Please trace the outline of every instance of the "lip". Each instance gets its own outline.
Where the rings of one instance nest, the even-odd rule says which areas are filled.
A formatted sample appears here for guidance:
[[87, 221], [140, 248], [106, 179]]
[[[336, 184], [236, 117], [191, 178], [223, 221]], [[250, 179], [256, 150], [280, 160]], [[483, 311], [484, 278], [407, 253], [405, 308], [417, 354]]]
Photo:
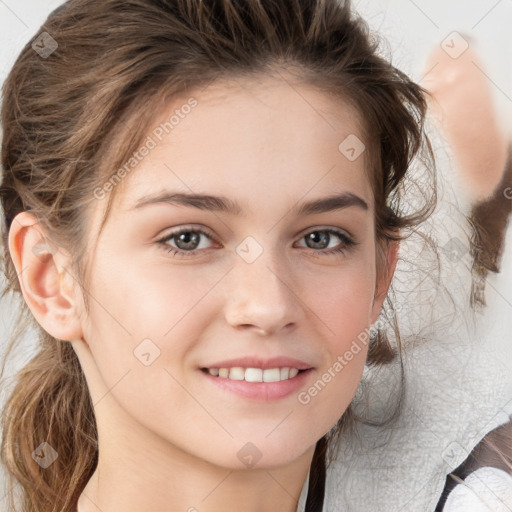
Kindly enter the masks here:
[[[310, 375], [315, 370], [309, 367], [301, 371], [293, 378], [277, 382], [252, 382], [232, 380], [228, 378], [223, 378], [214, 376], [203, 370], [199, 370], [200, 375], [203, 375], [205, 379], [222, 390], [239, 396], [248, 399], [261, 402], [267, 402], [279, 400], [298, 392], [305, 384]], [[270, 366], [271, 369], [277, 366]], [[293, 367], [298, 367], [291, 365]]]
[[287, 367], [297, 368], [299, 370], [308, 370], [313, 368], [312, 365], [294, 358], [280, 356], [267, 359], [264, 359], [256, 357], [248, 357], [226, 360], [204, 366], [201, 368], [230, 368], [234, 367], [253, 368], [267, 369]]

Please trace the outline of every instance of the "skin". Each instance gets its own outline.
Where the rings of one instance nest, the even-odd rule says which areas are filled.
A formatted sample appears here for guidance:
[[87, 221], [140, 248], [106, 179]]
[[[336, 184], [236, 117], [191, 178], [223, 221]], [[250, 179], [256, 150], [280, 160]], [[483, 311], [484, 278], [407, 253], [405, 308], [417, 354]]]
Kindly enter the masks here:
[[[32, 252], [46, 232], [28, 212], [18, 214], [9, 234], [9, 248], [19, 275], [25, 299], [40, 325], [54, 337], [71, 341], [81, 363], [93, 400], [99, 435], [99, 466], [79, 499], [79, 511], [218, 511], [227, 507], [244, 512], [271, 510], [294, 512], [313, 456], [315, 444], [342, 416], [359, 385], [367, 353], [366, 345], [308, 404], [299, 403], [296, 393], [275, 401], [256, 401], [223, 391], [208, 382], [199, 368], [224, 359], [246, 356], [288, 356], [307, 361], [313, 368], [301, 392], [318, 380], [379, 315], [396, 263], [398, 243], [387, 247], [388, 264], [377, 273], [373, 198], [365, 167], [365, 154], [351, 162], [337, 148], [350, 133], [364, 141], [357, 111], [311, 87], [279, 78], [260, 77], [256, 80], [219, 82], [193, 94], [199, 104], [124, 180], [106, 225], [91, 254], [90, 312], [86, 315], [81, 292], [72, 274], [70, 256], [62, 248], [45, 257]], [[244, 216], [161, 203], [132, 210], [137, 199], [164, 189], [225, 196], [240, 203]], [[290, 212], [298, 203], [348, 191], [366, 200], [369, 210], [351, 206], [341, 210], [299, 217]], [[208, 229], [213, 238], [202, 236], [193, 256], [175, 257], [156, 241], [183, 226]], [[323, 246], [310, 244], [304, 235], [330, 227], [352, 235], [359, 244], [330, 256], [324, 252], [344, 244], [335, 234]], [[160, 356], [146, 367], [132, 352], [147, 337], [160, 349]], [[249, 264], [235, 250], [247, 236], [253, 236], [264, 252]], [[101, 200], [91, 210], [88, 240], [92, 249], [107, 200]], [[248, 441], [256, 446], [262, 458], [250, 469], [236, 455]], [[189, 98], [183, 95], [155, 120], [155, 126]], [[176, 237], [165, 245], [178, 247]]]
[[463, 178], [462, 184], [472, 202], [483, 201], [491, 197], [502, 177], [507, 159], [507, 150], [510, 138], [505, 129], [496, 109], [492, 83], [485, 74], [485, 67], [474, 48], [474, 42], [468, 38], [469, 48], [456, 59], [451, 57], [439, 46], [432, 51], [424, 68], [431, 70], [425, 77], [424, 86], [431, 93], [430, 108], [448, 142], [454, 157], [454, 163]]

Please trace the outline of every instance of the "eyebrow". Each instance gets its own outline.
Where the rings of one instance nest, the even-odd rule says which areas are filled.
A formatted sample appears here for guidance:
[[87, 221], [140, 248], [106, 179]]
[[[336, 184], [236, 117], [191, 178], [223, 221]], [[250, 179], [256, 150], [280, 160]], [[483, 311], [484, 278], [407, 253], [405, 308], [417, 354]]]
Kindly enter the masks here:
[[[138, 209], [149, 205], [160, 204], [160, 203], [181, 205], [196, 208], [201, 210], [221, 212], [236, 215], [243, 215], [243, 210], [239, 203], [223, 196], [216, 196], [203, 194], [187, 193], [177, 193], [165, 191], [155, 195], [144, 196], [140, 198], [131, 210]], [[298, 216], [303, 216], [329, 212], [344, 209], [350, 207], [357, 207], [363, 210], [369, 210], [367, 202], [360, 197], [350, 192], [343, 193], [329, 196], [298, 204], [292, 211]]]

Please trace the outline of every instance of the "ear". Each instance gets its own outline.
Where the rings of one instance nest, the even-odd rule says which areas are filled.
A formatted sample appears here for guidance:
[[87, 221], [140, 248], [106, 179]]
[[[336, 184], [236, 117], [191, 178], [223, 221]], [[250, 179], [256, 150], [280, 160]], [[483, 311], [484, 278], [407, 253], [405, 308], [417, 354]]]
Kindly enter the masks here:
[[389, 287], [395, 271], [398, 257], [399, 241], [386, 241], [386, 246], [377, 246], [377, 250], [382, 252], [382, 255], [376, 260], [381, 262], [381, 268], [377, 270], [377, 279], [375, 296], [371, 312], [371, 324], [373, 324], [377, 319], [381, 311], [383, 303], [389, 290]]
[[38, 221], [35, 216], [26, 212], [21, 212], [14, 218], [9, 231], [8, 240], [9, 251], [17, 273], [23, 296], [34, 317], [44, 330], [57, 339], [70, 341], [81, 337], [82, 333], [75, 294], [75, 280], [66, 268], [70, 261], [54, 247], [50, 243], [44, 227]]

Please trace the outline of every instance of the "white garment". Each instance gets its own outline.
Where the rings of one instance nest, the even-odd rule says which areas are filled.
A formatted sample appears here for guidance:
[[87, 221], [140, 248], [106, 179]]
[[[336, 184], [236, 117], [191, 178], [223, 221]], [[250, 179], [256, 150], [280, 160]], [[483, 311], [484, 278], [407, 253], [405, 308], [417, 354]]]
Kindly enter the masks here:
[[482, 467], [467, 476], [463, 484], [457, 484], [449, 495], [442, 512], [512, 512], [512, 476], [500, 469], [489, 467]]

